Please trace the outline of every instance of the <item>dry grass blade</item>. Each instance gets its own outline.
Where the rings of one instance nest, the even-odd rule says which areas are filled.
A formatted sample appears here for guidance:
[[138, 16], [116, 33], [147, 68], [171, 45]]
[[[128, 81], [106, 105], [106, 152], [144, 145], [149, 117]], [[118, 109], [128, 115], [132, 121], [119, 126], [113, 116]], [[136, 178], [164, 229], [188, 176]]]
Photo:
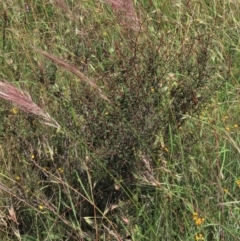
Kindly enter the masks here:
[[58, 128], [60, 128], [60, 126], [54, 119], [50, 117], [51, 116], [36, 104], [33, 101], [31, 97], [28, 93], [25, 92], [20, 90], [12, 84], [5, 81], [0, 81], [0, 98], [4, 99], [5, 100], [10, 101], [24, 111], [28, 113], [31, 113], [35, 115], [41, 116], [44, 120], [46, 125], [52, 126]]
[[100, 97], [110, 102], [110, 100], [103, 94], [101, 89], [91, 80], [80, 71], [77, 68], [61, 59], [58, 58], [47, 52], [40, 50], [36, 49], [37, 52], [41, 53], [41, 54], [49, 59], [61, 67], [69, 71], [75, 75], [80, 79], [88, 84], [99, 92]]
[[17, 220], [16, 214], [14, 210], [14, 207], [11, 205], [8, 209], [10, 217], [11, 220], [18, 225], [19, 225], [18, 221]]

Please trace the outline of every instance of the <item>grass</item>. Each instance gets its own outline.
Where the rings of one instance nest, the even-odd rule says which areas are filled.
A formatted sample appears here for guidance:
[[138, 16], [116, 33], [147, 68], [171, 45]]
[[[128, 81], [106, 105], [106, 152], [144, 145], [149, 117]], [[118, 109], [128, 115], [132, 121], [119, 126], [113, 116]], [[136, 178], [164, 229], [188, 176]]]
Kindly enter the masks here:
[[7, 1], [0, 4], [2, 38], [0, 42], [1, 49], [0, 94], [1, 99], [0, 144], [0, 240], [44, 240], [124, 240], [217, 240], [226, 241], [239, 240], [239, 194], [240, 182], [238, 157], [240, 153], [239, 144], [240, 127], [239, 120], [239, 27], [240, 13], [238, 0], [213, 1], [172, 1], [168, 0], [138, 1], [117, 0], [113, 1], [63, 1], [30, 0], [13, 2]]

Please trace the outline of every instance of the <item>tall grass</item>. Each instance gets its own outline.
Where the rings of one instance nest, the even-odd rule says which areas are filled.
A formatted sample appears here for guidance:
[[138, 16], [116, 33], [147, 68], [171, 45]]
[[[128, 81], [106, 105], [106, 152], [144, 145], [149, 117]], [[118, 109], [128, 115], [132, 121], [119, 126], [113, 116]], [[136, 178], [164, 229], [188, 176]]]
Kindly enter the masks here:
[[[239, 240], [239, 192], [240, 184], [238, 155], [239, 129], [238, 117], [239, 111], [239, 1], [132, 1], [128, 0], [106, 1], [31, 1], [5, 2], [0, 4], [1, 22], [1, 79], [6, 81], [0, 83], [1, 111], [0, 120], [0, 155], [1, 159], [0, 176], [0, 240], [183, 240]], [[38, 117], [44, 118], [46, 126], [38, 122]]]

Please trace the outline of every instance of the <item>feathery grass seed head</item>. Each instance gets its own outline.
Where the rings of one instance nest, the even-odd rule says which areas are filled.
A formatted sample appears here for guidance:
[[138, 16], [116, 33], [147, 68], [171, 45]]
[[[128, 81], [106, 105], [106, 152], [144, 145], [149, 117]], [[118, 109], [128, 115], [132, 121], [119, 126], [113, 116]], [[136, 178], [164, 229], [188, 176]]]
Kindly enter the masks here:
[[[0, 98], [4, 99], [5, 100], [10, 101], [24, 111], [35, 115], [40, 116], [44, 119], [44, 123], [47, 125], [52, 126], [59, 129], [61, 127], [60, 126], [54, 119], [50, 117], [50, 115], [36, 104], [33, 101], [31, 97], [28, 93], [21, 90], [16, 87], [12, 84], [7, 82], [8, 81], [0, 81]], [[16, 110], [17, 109], [13, 108], [12, 113], [16, 114]]]

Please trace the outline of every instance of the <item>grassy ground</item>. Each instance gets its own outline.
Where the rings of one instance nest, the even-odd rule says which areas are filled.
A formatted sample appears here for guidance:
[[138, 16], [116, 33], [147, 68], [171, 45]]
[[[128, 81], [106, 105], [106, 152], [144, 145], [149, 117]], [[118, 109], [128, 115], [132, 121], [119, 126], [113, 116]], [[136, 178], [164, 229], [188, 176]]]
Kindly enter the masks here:
[[[0, 56], [1, 65], [0, 90], [1, 101], [0, 130], [0, 240], [42, 241], [71, 240], [170, 240], [215, 240], [228, 241], [239, 240], [240, 224], [240, 208], [239, 139], [240, 135], [239, 80], [240, 59], [239, 48], [240, 16], [240, 0], [202, 1], [141, 0], [132, 2], [126, 0], [106, 1], [31, 0], [27, 1], [5, 1], [0, 4], [1, 23]], [[13, 93], [6, 89], [7, 83], [12, 83]], [[12, 103], [6, 101], [6, 95], [13, 96]]]

